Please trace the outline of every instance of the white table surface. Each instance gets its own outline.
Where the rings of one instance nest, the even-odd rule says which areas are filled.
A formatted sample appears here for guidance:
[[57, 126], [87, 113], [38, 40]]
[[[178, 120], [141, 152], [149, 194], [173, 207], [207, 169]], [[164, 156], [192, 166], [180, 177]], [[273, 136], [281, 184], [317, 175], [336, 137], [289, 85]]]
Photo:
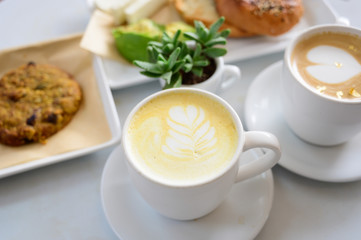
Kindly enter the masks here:
[[[113, 147], [92, 154], [5, 178], [0, 179], [0, 239], [117, 239], [106, 221], [101, 205], [100, 180], [104, 165]], [[268, 220], [256, 240], [278, 239], [361, 239], [361, 181], [346, 183], [328, 183], [311, 180], [295, 174], [279, 166], [275, 166], [273, 170], [275, 187], [273, 207]], [[85, 0], [55, 0], [51, 1], [41, 0], [0, 0], [0, 50], [12, 47], [34, 43], [84, 31], [90, 17], [90, 13]], [[241, 116], [245, 96], [249, 85], [259, 72], [274, 62], [282, 59], [282, 52], [234, 63], [242, 69], [242, 80], [236, 83], [233, 88], [221, 94]], [[148, 95], [159, 90], [158, 82], [152, 82], [138, 86], [112, 91], [121, 123], [135, 104]], [[329, 0], [339, 15], [347, 17], [353, 25], [361, 28], [361, 19], [360, 14], [361, 0]], [[361, 156], [354, 156], [360, 160]]]

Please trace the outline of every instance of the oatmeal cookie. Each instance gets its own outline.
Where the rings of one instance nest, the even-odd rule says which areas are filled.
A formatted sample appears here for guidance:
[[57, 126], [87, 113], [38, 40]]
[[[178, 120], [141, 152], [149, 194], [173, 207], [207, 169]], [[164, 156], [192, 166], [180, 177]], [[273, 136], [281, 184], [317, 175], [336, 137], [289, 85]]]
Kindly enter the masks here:
[[45, 143], [48, 138], [60, 130], [69, 123], [79, 108], [82, 100], [82, 91], [80, 85], [73, 79], [71, 75], [54, 66], [29, 62], [29, 63], [7, 73], [0, 79], [0, 143], [13, 146], [17, 146], [32, 142], [36, 142]]

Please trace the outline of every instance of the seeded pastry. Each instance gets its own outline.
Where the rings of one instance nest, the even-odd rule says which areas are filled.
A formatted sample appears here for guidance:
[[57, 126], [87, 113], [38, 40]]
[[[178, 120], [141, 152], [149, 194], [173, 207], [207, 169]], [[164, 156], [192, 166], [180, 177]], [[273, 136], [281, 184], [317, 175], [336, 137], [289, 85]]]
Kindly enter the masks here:
[[[186, 22], [193, 24], [195, 20], [201, 21], [208, 27], [222, 16], [217, 12], [216, 5], [214, 0], [174, 0], [174, 3], [177, 10]], [[238, 27], [233, 26], [228, 20], [226, 16], [226, 22], [222, 26], [220, 30], [227, 29], [227, 28], [231, 30], [230, 37], [248, 37], [253, 36], [258, 34], [250, 32]]]
[[82, 93], [80, 85], [73, 79], [71, 75], [54, 66], [29, 62], [29, 63], [6, 73], [0, 80], [0, 143], [13, 146], [17, 146], [32, 142], [36, 142], [45, 143], [47, 139], [68, 124], [78, 110], [82, 100]]
[[247, 31], [263, 35], [277, 36], [288, 31], [299, 22], [303, 14], [304, 8], [303, 10], [302, 0], [215, 0], [218, 13], [226, 18], [229, 23], [238, 28], [241, 28]]

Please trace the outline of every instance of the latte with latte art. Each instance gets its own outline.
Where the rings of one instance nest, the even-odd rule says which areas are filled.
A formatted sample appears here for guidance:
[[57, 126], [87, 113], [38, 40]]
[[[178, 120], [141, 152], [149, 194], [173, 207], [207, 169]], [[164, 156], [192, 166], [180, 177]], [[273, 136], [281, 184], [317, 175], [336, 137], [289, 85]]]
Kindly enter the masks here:
[[302, 79], [319, 93], [340, 99], [361, 99], [361, 37], [345, 33], [329, 32], [323, 32], [312, 36], [299, 42], [295, 47], [292, 53], [291, 60], [294, 72]]
[[150, 175], [172, 182], [192, 182], [210, 177], [220, 172], [229, 164], [233, 157], [237, 148], [238, 142], [237, 130], [232, 117], [225, 107], [219, 103], [204, 95], [190, 92], [180, 92], [160, 95], [143, 105], [135, 114], [130, 123], [127, 134], [127, 139], [130, 143], [132, 154], [141, 168]]

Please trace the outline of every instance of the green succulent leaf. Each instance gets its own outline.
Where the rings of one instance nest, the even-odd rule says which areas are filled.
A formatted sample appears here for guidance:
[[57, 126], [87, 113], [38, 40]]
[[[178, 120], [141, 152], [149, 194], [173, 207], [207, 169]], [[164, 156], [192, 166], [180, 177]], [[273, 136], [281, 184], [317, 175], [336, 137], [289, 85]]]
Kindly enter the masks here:
[[209, 31], [212, 36], [214, 36], [217, 32], [223, 23], [224, 23], [225, 19], [224, 17], [220, 17], [216, 22], [211, 25]]
[[196, 75], [200, 77], [201, 75], [202, 77], [203, 72], [203, 68], [199, 67], [193, 67], [191, 71]]
[[163, 75], [161, 74], [157, 74], [146, 71], [142, 71], [140, 72], [143, 76], [144, 75], [151, 78], [159, 78]]
[[172, 69], [173, 72], [179, 72], [181, 70], [185, 63], [185, 60], [178, 60], [174, 65]]
[[207, 60], [197, 60], [199, 61], [194, 61], [193, 65], [199, 67], [204, 67], [209, 65], [209, 61]]
[[178, 73], [174, 75], [173, 75], [171, 80], [168, 84], [167, 81], [163, 89], [166, 89], [173, 88], [181, 86], [182, 80], [182, 78], [180, 74]]
[[148, 45], [147, 50], [149, 61], [149, 62], [153, 63], [156, 62], [156, 61], [158, 57], [158, 53], [159, 54], [153, 47], [149, 46]]
[[228, 37], [231, 31], [230, 29], [226, 29], [224, 30], [219, 33], [219, 36], [226, 38]]
[[161, 75], [160, 78], [164, 79], [166, 82], [167, 83], [169, 84], [171, 82], [172, 72], [170, 71], [168, 72], [167, 72]]
[[208, 48], [204, 50], [204, 53], [209, 57], [214, 58], [224, 56], [227, 52], [227, 50], [222, 48]]
[[166, 61], [157, 61], [157, 63], [156, 63], [161, 69], [163, 73], [167, 71], [169, 71], [169, 65], [168, 61], [164, 60]]
[[161, 43], [163, 45], [168, 44], [166, 43], [171, 43], [172, 42], [172, 38], [170, 38], [168, 34], [165, 32], [164, 32], [162, 36]]
[[148, 44], [148, 46], [152, 46], [161, 48], [163, 46], [162, 43], [155, 41], [150, 41]]
[[180, 49], [179, 47], [177, 48], [173, 51], [169, 57], [168, 61], [169, 67], [169, 68], [173, 68], [173, 67], [175, 64], [177, 60], [181, 50]]
[[177, 88], [181, 86], [182, 82], [182, 79], [180, 75], [179, 77], [174, 83], [173, 87]]
[[157, 58], [157, 63], [160, 62], [166, 62], [167, 61], [165, 57], [164, 58], [163, 54], [159, 54]]
[[172, 52], [173, 51], [175, 47], [173, 43], [169, 43], [164, 46], [164, 51], [168, 52]]
[[184, 58], [188, 56], [186, 55], [189, 55], [190, 50], [187, 45], [183, 42], [182, 42], [179, 47], [180, 47], [181, 51], [179, 57], [179, 59], [183, 59]]
[[193, 40], [197, 42], [201, 41], [200, 40], [199, 37], [200, 36], [196, 34], [198, 33], [189, 32], [185, 32], [184, 35], [186, 38]]
[[200, 56], [202, 51], [202, 49], [201, 44], [197, 43], [196, 46], [195, 50], [193, 54], [193, 57], [196, 58]]
[[196, 27], [196, 32], [199, 36], [200, 39], [205, 39], [207, 36], [209, 31], [201, 21], [194, 21], [195, 29]]
[[209, 40], [208, 37], [208, 29], [200, 28], [199, 32], [196, 33], [199, 35], [199, 42], [203, 44], [207, 41]]
[[149, 47], [154, 53], [154, 54], [158, 56], [158, 55], [162, 53], [162, 49], [156, 46], [148, 45], [148, 49]]
[[135, 60], [133, 63], [137, 66], [146, 71], [151, 73], [158, 74], [162, 74], [162, 70], [160, 66], [158, 64], [146, 62]]
[[180, 29], [179, 31], [178, 29], [173, 38], [173, 44], [176, 44], [177, 43], [181, 33]]
[[183, 68], [184, 72], [188, 73], [189, 72], [192, 70], [193, 66], [193, 64], [191, 63], [187, 63], [183, 65], [185, 66]]
[[192, 58], [189, 54], [182, 59], [186, 60], [184, 61], [188, 63], [193, 63], [193, 59]]
[[218, 37], [213, 39], [212, 39], [206, 43], [205, 42], [205, 47], [211, 47], [215, 45], [225, 45], [227, 41], [226, 40], [224, 37]]

